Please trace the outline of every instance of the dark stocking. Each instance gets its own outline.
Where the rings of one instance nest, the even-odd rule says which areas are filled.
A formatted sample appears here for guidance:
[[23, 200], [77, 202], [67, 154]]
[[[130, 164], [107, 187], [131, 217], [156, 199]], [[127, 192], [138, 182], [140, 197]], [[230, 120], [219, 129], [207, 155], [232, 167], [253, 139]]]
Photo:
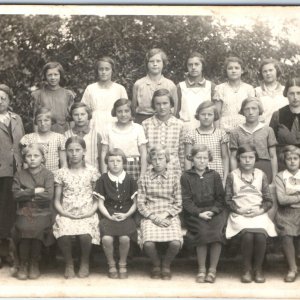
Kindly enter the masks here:
[[217, 272], [216, 271], [219, 260], [220, 254], [221, 254], [222, 244], [218, 242], [215, 242], [210, 244], [210, 264], [209, 271]]
[[283, 236], [282, 239], [282, 243], [283, 251], [288, 263], [289, 269], [291, 271], [297, 271], [297, 267], [295, 254], [295, 250], [293, 238], [292, 236]]
[[71, 236], [63, 236], [59, 238], [58, 238], [57, 242], [60, 249], [64, 257], [65, 262], [68, 266], [68, 264], [73, 264], [72, 251], [72, 245]]
[[266, 238], [265, 234], [261, 233], [255, 233], [254, 236], [254, 245], [255, 243], [254, 250], [254, 270], [259, 271], [263, 270], [262, 269], [262, 265], [264, 260], [266, 249]]
[[80, 244], [81, 250], [81, 262], [86, 263], [90, 262], [89, 261], [90, 254], [92, 245], [91, 241], [93, 240], [89, 234], [82, 234], [84, 235], [79, 235]]
[[254, 244], [254, 234], [249, 232], [245, 232], [242, 236], [241, 245], [241, 249], [243, 260], [243, 266], [244, 272], [249, 271], [252, 269], [252, 260]]
[[207, 249], [207, 245], [201, 245], [196, 248], [198, 264], [198, 272], [201, 273], [206, 273], [206, 265]]
[[143, 246], [144, 248], [145, 253], [149, 256], [154, 267], [159, 267], [160, 269], [160, 258], [157, 251], [155, 242], [154, 242], [146, 241]]
[[180, 241], [170, 241], [166, 253], [162, 262], [162, 269], [169, 270], [170, 268], [170, 266], [175, 257], [178, 253], [180, 249], [181, 244]]
[[19, 253], [21, 262], [28, 262], [30, 257], [31, 240], [29, 239], [21, 239], [19, 243]]
[[36, 239], [31, 239], [31, 253], [30, 257], [32, 261], [39, 261], [40, 259], [42, 247], [42, 242], [40, 240]]

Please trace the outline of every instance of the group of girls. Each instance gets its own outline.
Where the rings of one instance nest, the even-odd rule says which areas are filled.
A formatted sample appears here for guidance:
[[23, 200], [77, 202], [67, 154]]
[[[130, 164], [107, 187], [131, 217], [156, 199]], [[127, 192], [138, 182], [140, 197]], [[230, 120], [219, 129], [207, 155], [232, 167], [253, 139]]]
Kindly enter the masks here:
[[[226, 239], [240, 236], [243, 261], [242, 282], [265, 282], [262, 265], [266, 250], [266, 237], [280, 234], [289, 269], [284, 281], [291, 282], [297, 278], [297, 267], [293, 239], [300, 235], [300, 177], [299, 173], [300, 151], [298, 147], [300, 136], [300, 78], [289, 79], [284, 88], [278, 81], [280, 70], [278, 63], [272, 59], [263, 60], [260, 69], [262, 84], [255, 89], [241, 80], [243, 69], [242, 61], [235, 56], [225, 60], [225, 70], [228, 81], [217, 86], [203, 77], [206, 62], [198, 52], [191, 53], [186, 62], [187, 72], [185, 80], [177, 85], [162, 75], [163, 68], [167, 62], [167, 56], [160, 48], [150, 49], [146, 56], [147, 75], [134, 84], [132, 101], [128, 100], [125, 88], [111, 80], [115, 65], [111, 58], [103, 57], [96, 64], [99, 81], [87, 87], [80, 102], [74, 102], [74, 93], [60, 86], [64, 71], [59, 63], [47, 63], [43, 70], [44, 86], [33, 93], [34, 105], [34, 132], [25, 135], [20, 117], [8, 110], [11, 91], [6, 85], [0, 84], [0, 138], [4, 145], [0, 147], [1, 225], [1, 238], [12, 236], [18, 248], [20, 263], [17, 278], [23, 279], [40, 277], [39, 262], [42, 246], [52, 245], [55, 237], [65, 260], [65, 278], [75, 277], [72, 249], [74, 235], [80, 242], [81, 256], [78, 277], [87, 277], [89, 273], [89, 258], [92, 244], [99, 245], [101, 240], [108, 264], [108, 277], [113, 278], [127, 278], [127, 258], [131, 240], [139, 243], [152, 262], [151, 278], [171, 279], [171, 264], [183, 245], [182, 226], [188, 230], [185, 236], [186, 244], [196, 248], [198, 264], [197, 282], [214, 282], [222, 246]], [[274, 220], [268, 214], [274, 203], [268, 187], [275, 183], [279, 207]], [[114, 252], [114, 242], [119, 244], [118, 263]], [[209, 264], [205, 261], [209, 251]], [[280, 155], [282, 163], [277, 163]]]

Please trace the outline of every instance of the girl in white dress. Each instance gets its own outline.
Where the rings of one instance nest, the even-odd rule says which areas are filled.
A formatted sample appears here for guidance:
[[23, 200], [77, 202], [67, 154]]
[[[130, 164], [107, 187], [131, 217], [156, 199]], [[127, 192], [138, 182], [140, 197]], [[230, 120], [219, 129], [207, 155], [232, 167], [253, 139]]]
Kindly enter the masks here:
[[115, 63], [113, 59], [105, 56], [101, 58], [96, 64], [97, 72], [99, 78], [98, 82], [88, 85], [84, 93], [81, 101], [87, 105], [92, 111], [92, 116], [91, 125], [95, 127], [100, 134], [105, 126], [116, 119], [111, 116], [111, 112], [114, 103], [117, 99], [122, 98], [128, 98], [125, 88], [121, 85], [112, 81], [112, 75], [115, 70]]

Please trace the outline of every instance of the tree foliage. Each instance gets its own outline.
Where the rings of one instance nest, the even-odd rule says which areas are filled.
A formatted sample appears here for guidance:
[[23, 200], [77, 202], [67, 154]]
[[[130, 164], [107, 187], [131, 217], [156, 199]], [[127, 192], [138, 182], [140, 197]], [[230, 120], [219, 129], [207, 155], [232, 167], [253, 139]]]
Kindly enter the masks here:
[[[32, 15], [2, 15], [0, 21], [1, 30], [0, 35], [0, 82], [8, 84], [13, 90], [14, 96], [11, 103], [14, 110], [22, 116], [27, 132], [31, 130], [32, 104], [30, 95], [32, 90], [38, 87], [42, 80], [41, 75], [41, 69], [46, 62], [56, 60], [62, 64], [66, 73], [66, 81], [64, 85], [76, 92], [78, 102], [87, 85], [96, 80], [94, 65], [96, 60], [103, 55], [110, 55], [116, 60], [117, 68], [114, 74], [114, 80], [125, 86], [130, 98], [133, 83], [145, 74], [145, 54], [150, 48], [157, 47], [164, 49], [169, 56], [169, 63], [164, 71], [165, 76], [171, 79], [176, 83], [183, 80], [185, 71], [185, 60], [188, 53], [193, 50], [202, 53], [206, 59], [205, 76], [218, 84], [225, 80], [223, 65], [225, 57], [232, 55], [237, 55], [245, 61], [245, 73], [244, 80], [254, 86], [258, 85], [257, 71], [260, 60], [265, 57], [273, 57], [282, 62], [284, 73], [282, 80], [282, 84], [289, 74], [297, 74], [299, 64], [300, 46], [292, 43], [287, 37], [273, 36], [270, 28], [260, 20], [256, 21], [252, 27], [234, 27], [229, 25], [221, 19], [210, 16], [102, 16], [73, 16], [69, 17]], [[282, 29], [288, 31], [289, 26], [287, 22]]]

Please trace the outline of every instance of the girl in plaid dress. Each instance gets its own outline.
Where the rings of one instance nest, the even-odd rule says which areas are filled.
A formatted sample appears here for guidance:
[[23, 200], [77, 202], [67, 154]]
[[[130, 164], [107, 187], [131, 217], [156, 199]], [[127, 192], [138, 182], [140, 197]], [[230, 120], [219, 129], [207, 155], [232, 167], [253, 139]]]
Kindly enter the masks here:
[[199, 144], [203, 144], [208, 146], [212, 152], [213, 160], [208, 163], [208, 167], [218, 172], [221, 177], [223, 181], [223, 186], [225, 186], [226, 178], [229, 171], [229, 163], [228, 144], [229, 140], [228, 136], [224, 130], [219, 128], [214, 128], [214, 121], [218, 120], [218, 113], [216, 108], [211, 101], [205, 101], [199, 105], [197, 109], [194, 117], [200, 121], [200, 126], [196, 129], [191, 130], [186, 134], [185, 141], [185, 170], [189, 170], [192, 166], [192, 162], [187, 159], [193, 146]]
[[[141, 178], [138, 184], [138, 198], [137, 203], [138, 209], [143, 218], [141, 221], [141, 244], [145, 251], [152, 261], [153, 267], [150, 277], [154, 279], [161, 278], [165, 280], [171, 279], [171, 274], [170, 267], [171, 263], [177, 254], [183, 242], [182, 236], [180, 219], [178, 215], [182, 209], [182, 201], [180, 181], [178, 174], [167, 169], [167, 164], [170, 160], [168, 151], [165, 147], [157, 146], [150, 149], [148, 156], [148, 160], [152, 164], [153, 168], [147, 171]], [[167, 249], [161, 263], [161, 257], [157, 250], [157, 244], [167, 243]]]
[[53, 172], [61, 167], [66, 167], [67, 164], [65, 150], [65, 139], [62, 134], [51, 131], [52, 121], [52, 113], [48, 108], [42, 107], [36, 111], [34, 121], [37, 126], [37, 132], [32, 133], [24, 135], [22, 139], [20, 140], [20, 144], [24, 147], [30, 144], [35, 143], [43, 145], [45, 156], [45, 167], [49, 170]]
[[117, 122], [114, 122], [108, 125], [102, 136], [101, 163], [101, 173], [107, 173], [107, 165], [105, 162], [105, 158], [108, 151], [114, 148], [122, 149], [125, 153], [127, 162], [124, 166], [125, 171], [136, 180], [145, 173], [147, 166], [147, 155], [146, 144], [147, 142], [144, 131], [142, 126], [133, 122], [133, 110], [131, 101], [127, 99], [122, 98], [117, 100], [114, 104], [111, 114], [113, 117], [117, 117]]
[[[136, 240], [137, 235], [135, 222], [133, 218], [133, 215], [136, 210], [136, 203], [137, 185], [135, 180], [130, 175], [125, 172], [123, 168], [126, 162], [126, 157], [124, 153], [121, 149], [115, 148], [108, 151], [105, 160], [108, 166], [108, 172], [103, 174], [99, 180], [97, 181], [96, 190], [99, 196], [99, 209], [103, 217], [100, 221], [100, 229], [102, 238], [103, 248], [108, 262], [109, 268], [108, 276], [111, 278], [117, 278], [124, 279], [128, 277], [127, 272], [127, 258], [130, 246], [130, 239]], [[120, 257], [119, 264], [119, 274], [118, 274], [114, 257], [114, 239], [118, 239], [119, 243], [119, 252]]]
[[170, 161], [168, 165], [169, 170], [173, 170], [180, 173], [183, 167], [184, 157], [184, 146], [183, 142], [184, 138], [183, 122], [172, 115], [171, 110], [174, 105], [174, 100], [170, 92], [166, 89], [160, 89], [155, 91], [152, 98], [152, 107], [155, 111], [155, 115], [149, 118], [142, 122], [142, 125], [145, 131], [146, 137], [148, 140], [147, 146], [148, 150], [155, 145], [161, 145], [167, 147], [169, 152], [170, 157]]

